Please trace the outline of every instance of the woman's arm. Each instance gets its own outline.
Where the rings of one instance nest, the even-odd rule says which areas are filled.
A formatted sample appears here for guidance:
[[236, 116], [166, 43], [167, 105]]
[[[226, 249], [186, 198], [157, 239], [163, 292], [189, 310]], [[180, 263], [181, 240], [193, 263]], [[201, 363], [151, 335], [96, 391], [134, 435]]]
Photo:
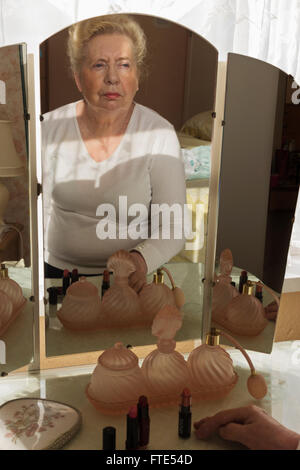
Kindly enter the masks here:
[[174, 256], [183, 249], [185, 241], [184, 230], [184, 207], [186, 200], [186, 191], [184, 169], [180, 146], [174, 129], [170, 127], [169, 129], [153, 131], [154, 135], [154, 142], [152, 160], [150, 170], [150, 177], [152, 193], [152, 198], [150, 206], [151, 210], [151, 232], [148, 239], [136, 246], [134, 250], [139, 252], [143, 257], [147, 266], [147, 272], [151, 273], [160, 266], [167, 262]]

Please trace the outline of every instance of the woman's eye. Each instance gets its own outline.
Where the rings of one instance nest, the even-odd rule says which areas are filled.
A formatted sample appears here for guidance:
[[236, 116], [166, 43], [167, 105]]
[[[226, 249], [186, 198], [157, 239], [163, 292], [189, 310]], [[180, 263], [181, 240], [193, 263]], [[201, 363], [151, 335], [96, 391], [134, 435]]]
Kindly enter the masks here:
[[129, 68], [130, 66], [130, 64], [128, 63], [121, 63], [120, 66], [124, 68]]
[[100, 69], [105, 67], [105, 64], [101, 63], [98, 63], [94, 65], [95, 68]]

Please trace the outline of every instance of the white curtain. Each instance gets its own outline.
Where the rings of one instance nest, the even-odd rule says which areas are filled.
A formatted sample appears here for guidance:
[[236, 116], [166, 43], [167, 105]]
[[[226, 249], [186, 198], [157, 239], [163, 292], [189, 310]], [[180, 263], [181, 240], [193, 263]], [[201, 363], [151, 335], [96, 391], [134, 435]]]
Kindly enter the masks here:
[[28, 51], [36, 50], [36, 46], [49, 36], [75, 22], [89, 17], [109, 13], [132, 12], [160, 16], [188, 27], [207, 39], [219, 50], [221, 60], [225, 60], [228, 52], [234, 52], [251, 56], [270, 63], [295, 77], [296, 81], [300, 84], [300, 0], [140, 0], [0, 0], [0, 45], [6, 45], [25, 41], [28, 45]]

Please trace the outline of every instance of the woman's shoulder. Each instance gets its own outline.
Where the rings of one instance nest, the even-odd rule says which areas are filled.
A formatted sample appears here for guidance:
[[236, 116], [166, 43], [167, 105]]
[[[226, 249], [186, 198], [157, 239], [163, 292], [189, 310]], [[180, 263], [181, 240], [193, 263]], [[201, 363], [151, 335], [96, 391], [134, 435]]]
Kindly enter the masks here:
[[75, 109], [77, 102], [73, 102], [64, 105], [53, 110], [43, 114], [43, 122], [47, 122], [56, 121], [59, 119], [69, 118], [74, 116], [75, 110]]
[[135, 103], [136, 108], [136, 112], [137, 122], [141, 127], [152, 128], [165, 129], [169, 129], [173, 130], [174, 128], [172, 124], [168, 120], [162, 116], [156, 111], [148, 107], [138, 103]]

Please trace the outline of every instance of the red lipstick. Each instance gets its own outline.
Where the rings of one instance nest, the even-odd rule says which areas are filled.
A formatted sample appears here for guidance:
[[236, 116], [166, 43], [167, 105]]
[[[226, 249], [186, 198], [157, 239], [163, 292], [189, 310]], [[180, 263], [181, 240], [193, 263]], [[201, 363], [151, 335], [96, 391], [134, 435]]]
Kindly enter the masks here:
[[139, 440], [139, 432], [138, 419], [137, 406], [133, 406], [129, 411], [127, 415], [127, 433], [125, 446], [126, 450], [135, 450], [138, 448]]
[[149, 408], [148, 401], [146, 396], [140, 396], [138, 403], [138, 411], [139, 433], [139, 444], [140, 448], [145, 448], [149, 442], [150, 423], [149, 412]]
[[189, 389], [185, 388], [182, 393], [181, 396], [181, 402], [179, 414], [178, 431], [179, 437], [183, 438], [187, 438], [190, 437], [191, 433], [191, 414], [190, 410], [191, 398], [191, 394]]

